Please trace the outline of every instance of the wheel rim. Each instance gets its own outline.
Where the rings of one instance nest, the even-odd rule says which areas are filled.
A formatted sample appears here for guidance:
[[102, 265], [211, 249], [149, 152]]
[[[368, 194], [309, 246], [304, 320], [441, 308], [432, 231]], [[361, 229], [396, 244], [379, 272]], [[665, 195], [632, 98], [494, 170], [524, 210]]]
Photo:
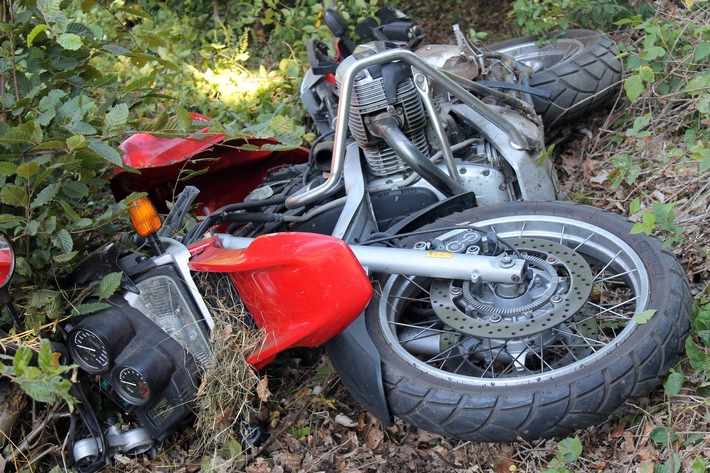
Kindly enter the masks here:
[[535, 42], [526, 42], [500, 49], [496, 51], [512, 57], [517, 61], [522, 63], [530, 67], [535, 72], [549, 68], [564, 61], [582, 51], [584, 47], [583, 43], [577, 40], [560, 38], [554, 44], [546, 44], [542, 46], [538, 46]]
[[[440, 312], [457, 310], [452, 302], [456, 297], [432, 296], [432, 289], [461, 293], [466, 285], [451, 281], [445, 282], [399, 275], [389, 277], [383, 285], [377, 307], [378, 320], [386, 343], [402, 359], [419, 370], [446, 381], [485, 386], [503, 386], [532, 383], [555, 378], [577, 371], [607, 355], [626, 340], [638, 326], [633, 320], [633, 315], [647, 308], [650, 291], [649, 275], [636, 251], [616, 235], [595, 226], [573, 219], [551, 216], [527, 215], [494, 218], [476, 222], [476, 228], [494, 232], [500, 240], [516, 242], [525, 253], [538, 251], [537, 256], [560, 252], [559, 245], [574, 249], [573, 253], [584, 258], [591, 272], [589, 282], [579, 275], [585, 271], [576, 263], [558, 263], [556, 269], [560, 281], [573, 281], [576, 276], [576, 284], [590, 286], [580, 292], [573, 284], [556, 289], [555, 298], [569, 300], [575, 311], [565, 316], [553, 315], [558, 301], [519, 306], [531, 309], [528, 313], [500, 312], [505, 315], [478, 312], [468, 313], [460, 306], [473, 307], [459, 302], [459, 316], [474, 321], [458, 326]], [[524, 294], [499, 296], [493, 289], [480, 292], [481, 298], [515, 305], [525, 303]], [[541, 269], [530, 269], [531, 280], [523, 292], [533, 294], [534, 298], [549, 297], [544, 288], [535, 289], [538, 277], [546, 273]], [[444, 230], [427, 236], [442, 241], [463, 231]], [[527, 249], [542, 241], [554, 242], [553, 251]], [[538, 325], [521, 325], [525, 317], [538, 320]], [[495, 330], [477, 333], [485, 322]], [[537, 286], [545, 286], [554, 278], [549, 277]]]

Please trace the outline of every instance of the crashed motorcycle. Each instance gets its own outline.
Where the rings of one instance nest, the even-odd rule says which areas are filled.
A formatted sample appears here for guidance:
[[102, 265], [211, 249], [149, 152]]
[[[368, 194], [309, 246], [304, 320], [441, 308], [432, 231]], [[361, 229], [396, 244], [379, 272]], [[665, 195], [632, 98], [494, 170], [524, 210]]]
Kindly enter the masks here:
[[[302, 99], [321, 134], [310, 149], [282, 150], [270, 139], [234, 140], [210, 132], [207, 118], [192, 115], [205, 129], [190, 139], [169, 139], [141, 133], [123, 143], [124, 163], [141, 173], [118, 172], [111, 184], [118, 199], [136, 191], [145, 192], [159, 208], [179, 193], [163, 225], [145, 201], [136, 202], [131, 215], [148, 252], [106, 247], [77, 272], [77, 281], [97, 281], [102, 273], [123, 272], [122, 293], [113, 297], [111, 308], [72, 321], [66, 328], [70, 356], [102, 390], [136, 418], [154, 441], [163, 440], [190, 419], [201, 368], [210, 362], [209, 333], [214, 324], [193, 276], [199, 273], [227, 273], [263, 340], [247, 360], [259, 370], [287, 348], [325, 345], [332, 364], [354, 398], [386, 425], [396, 417], [431, 432], [472, 441], [501, 442], [559, 436], [599, 423], [659, 384], [674, 362], [689, 331], [690, 291], [680, 264], [654, 237], [630, 233], [632, 224], [620, 216], [591, 207], [556, 201], [555, 175], [544, 143], [544, 131], [602, 104], [621, 77], [614, 44], [600, 33], [578, 30], [565, 31], [547, 44], [526, 37], [487, 47], [472, 44], [455, 28], [456, 45], [421, 45], [421, 31], [408, 17], [388, 8], [358, 31], [366, 41], [356, 46], [347, 37], [338, 14], [326, 11], [326, 20], [339, 38], [339, 57], [331, 59], [319, 41], [309, 45], [311, 65], [301, 88]], [[110, 443], [98, 435], [74, 452], [87, 464], [96, 461]], [[203, 218], [184, 235], [179, 232], [190, 208]], [[184, 169], [195, 171], [187, 186], [178, 178]]]

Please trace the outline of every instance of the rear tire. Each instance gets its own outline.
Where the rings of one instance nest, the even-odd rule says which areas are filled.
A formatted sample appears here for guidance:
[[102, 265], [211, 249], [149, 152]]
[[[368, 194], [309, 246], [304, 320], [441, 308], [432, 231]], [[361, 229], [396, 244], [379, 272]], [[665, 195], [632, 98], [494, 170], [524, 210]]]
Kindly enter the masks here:
[[[460, 307], [473, 290], [459, 282], [393, 275], [384, 278], [366, 312], [367, 329], [382, 359], [385, 392], [391, 413], [416, 426], [443, 435], [472, 441], [499, 442], [555, 437], [602, 422], [629, 402], [648, 395], [663, 379], [684, 347], [692, 301], [686, 276], [676, 259], [656, 239], [630, 234], [631, 223], [616, 215], [595, 208], [561, 202], [517, 202], [468, 210], [442, 219], [421, 229], [432, 233], [402, 239], [407, 248], [425, 240], [444, 245], [469, 225], [496, 232], [499, 240], [513, 243], [523, 255], [537, 256], [541, 268], [547, 260], [554, 267], [547, 277], [530, 262], [530, 282], [523, 285], [527, 298], [511, 296], [510, 285], [491, 285], [488, 298], [499, 303], [500, 312], [490, 316], [468, 304], [465, 311]], [[636, 324], [632, 315], [652, 310], [656, 312], [646, 323]], [[560, 279], [554, 296], [545, 288], [556, 284]], [[548, 297], [546, 306], [534, 303]]]
[[546, 129], [550, 129], [569, 121], [586, 115], [615, 95], [622, 81], [622, 65], [618, 57], [619, 52], [614, 42], [606, 36], [597, 31], [575, 29], [547, 35], [551, 39], [539, 45], [537, 36], [526, 36], [491, 45], [487, 48], [502, 52], [533, 68], [534, 73], [530, 80], [530, 86], [548, 91], [551, 95], [549, 99], [533, 96], [533, 102], [536, 112], [541, 115]]

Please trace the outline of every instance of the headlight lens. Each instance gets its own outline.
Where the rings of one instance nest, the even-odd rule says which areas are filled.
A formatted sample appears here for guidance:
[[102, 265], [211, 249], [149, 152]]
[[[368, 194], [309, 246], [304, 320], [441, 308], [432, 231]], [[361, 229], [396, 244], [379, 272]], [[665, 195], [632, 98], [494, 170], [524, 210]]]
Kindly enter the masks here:
[[208, 341], [198, 325], [198, 320], [174, 279], [164, 274], [147, 278], [137, 284], [140, 294], [128, 293], [124, 296], [130, 305], [141, 312], [179, 343], [203, 366], [211, 359], [211, 352]]

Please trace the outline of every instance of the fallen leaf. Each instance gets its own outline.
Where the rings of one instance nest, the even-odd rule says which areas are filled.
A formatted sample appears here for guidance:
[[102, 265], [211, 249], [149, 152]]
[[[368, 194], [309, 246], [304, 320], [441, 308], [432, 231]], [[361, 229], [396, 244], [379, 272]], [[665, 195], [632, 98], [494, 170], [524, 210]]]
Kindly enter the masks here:
[[622, 436], [626, 427], [626, 423], [627, 422], [623, 421], [617, 425], [611, 433], [611, 438], [618, 438]]
[[509, 473], [518, 471], [517, 467], [514, 461], [510, 459], [506, 458], [502, 458], [494, 463], [493, 467], [495, 473]]
[[366, 443], [367, 447], [374, 450], [379, 446], [384, 439], [384, 433], [380, 429], [376, 428], [372, 428], [368, 433]]
[[265, 402], [269, 399], [270, 395], [271, 395], [268, 389], [268, 378], [265, 374], [259, 381], [256, 387], [256, 391], [260, 401]]
[[355, 422], [347, 416], [342, 414], [335, 415], [334, 422], [337, 424], [347, 427], [355, 427], [357, 426], [357, 422]]
[[625, 449], [627, 453], [633, 453], [636, 447], [634, 437], [632, 433], [630, 432], [624, 432], [624, 436], [626, 444]]

